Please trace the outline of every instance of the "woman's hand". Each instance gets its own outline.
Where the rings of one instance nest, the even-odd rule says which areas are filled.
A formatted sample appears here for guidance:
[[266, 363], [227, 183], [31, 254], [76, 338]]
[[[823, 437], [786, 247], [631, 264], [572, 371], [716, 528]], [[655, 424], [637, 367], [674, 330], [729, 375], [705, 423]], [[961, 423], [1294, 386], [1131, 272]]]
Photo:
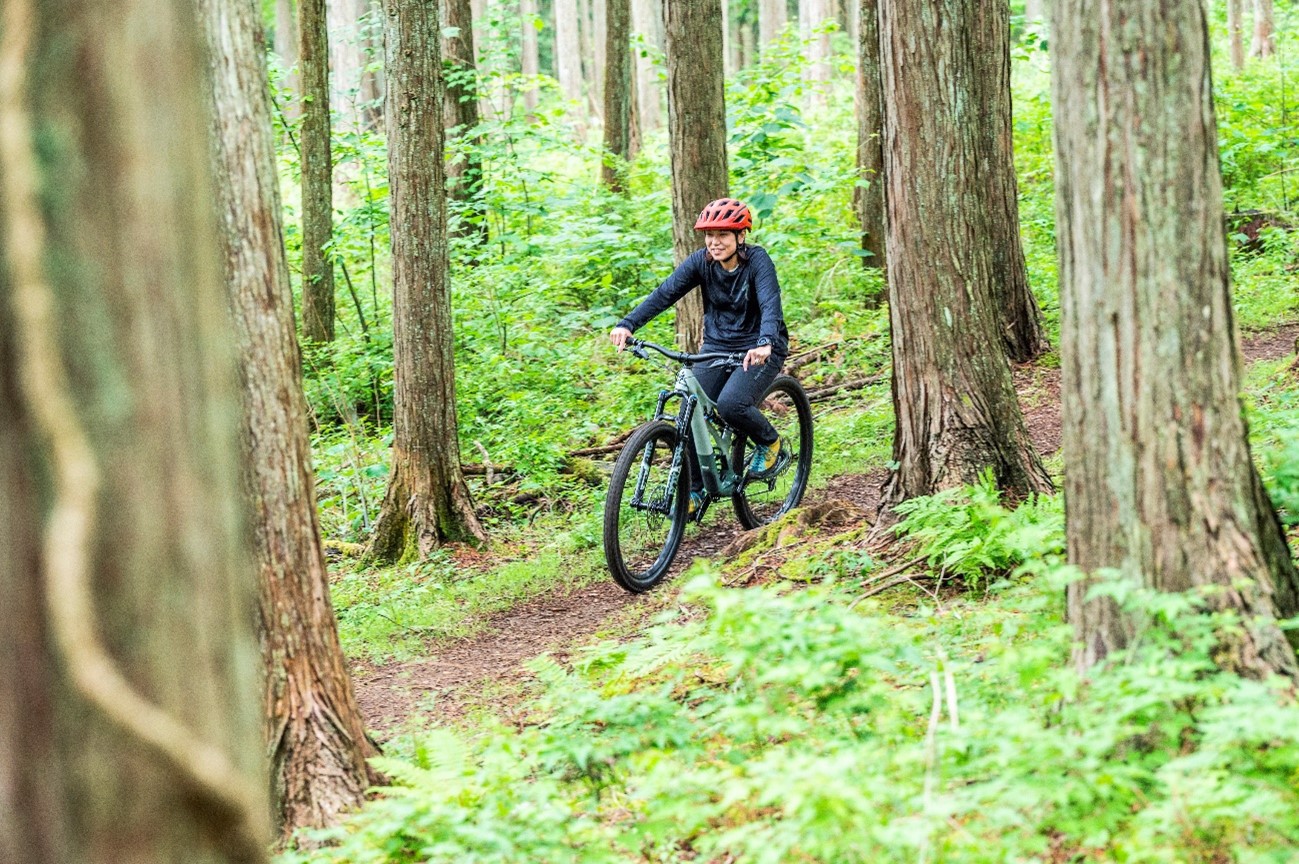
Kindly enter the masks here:
[[624, 349], [627, 342], [632, 336], [632, 331], [625, 327], [618, 326], [612, 329], [609, 335], [610, 340], [620, 353]]
[[746, 355], [743, 362], [743, 368], [746, 372], [751, 366], [760, 366], [765, 364], [772, 351], [771, 345], [764, 345], [749, 350]]

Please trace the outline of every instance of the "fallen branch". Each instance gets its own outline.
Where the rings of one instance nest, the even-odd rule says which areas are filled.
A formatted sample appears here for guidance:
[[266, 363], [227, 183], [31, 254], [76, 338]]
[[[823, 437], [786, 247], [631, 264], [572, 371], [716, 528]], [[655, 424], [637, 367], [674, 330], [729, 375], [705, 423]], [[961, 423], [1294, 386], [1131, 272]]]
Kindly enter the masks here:
[[800, 353], [789, 358], [784, 367], [785, 373], [790, 373], [819, 359], [822, 354], [833, 352], [842, 346], [844, 340], [839, 339]]
[[840, 393], [861, 389], [867, 386], [886, 380], [888, 373], [882, 372], [875, 375], [809, 391], [807, 395], [810, 402], [822, 401]]

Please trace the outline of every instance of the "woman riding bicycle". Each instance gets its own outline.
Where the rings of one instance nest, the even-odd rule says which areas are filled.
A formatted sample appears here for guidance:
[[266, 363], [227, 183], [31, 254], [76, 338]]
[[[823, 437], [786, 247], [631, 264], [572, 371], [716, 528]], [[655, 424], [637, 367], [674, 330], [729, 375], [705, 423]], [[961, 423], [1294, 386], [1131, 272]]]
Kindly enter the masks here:
[[[753, 441], [757, 447], [749, 466], [749, 477], [764, 480], [780, 472], [790, 461], [790, 450], [772, 425], [757, 408], [758, 401], [781, 370], [788, 354], [788, 335], [783, 318], [780, 289], [774, 264], [765, 249], [744, 243], [753, 221], [748, 207], [734, 198], [721, 198], [706, 205], [695, 223], [695, 230], [704, 231], [705, 247], [688, 256], [654, 292], [611, 330], [610, 340], [621, 352], [632, 333], [698, 286], [702, 289], [704, 309], [704, 340], [700, 352], [746, 352], [741, 367], [701, 366], [693, 370], [702, 387], [715, 402], [721, 419]], [[697, 510], [703, 495], [700, 470], [694, 470], [690, 512]]]

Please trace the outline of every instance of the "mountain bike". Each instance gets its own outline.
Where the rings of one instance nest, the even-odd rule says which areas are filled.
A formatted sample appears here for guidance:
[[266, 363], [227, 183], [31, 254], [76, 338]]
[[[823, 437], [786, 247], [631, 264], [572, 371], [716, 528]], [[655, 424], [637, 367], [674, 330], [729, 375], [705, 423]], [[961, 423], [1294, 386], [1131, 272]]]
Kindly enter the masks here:
[[[807, 487], [813, 452], [812, 414], [809, 399], [797, 379], [781, 374], [769, 386], [759, 406], [792, 450], [785, 469], [764, 480], [749, 476], [747, 471], [755, 446], [743, 434], [727, 425], [691, 370], [702, 362], [734, 368], [741, 367], [744, 353], [682, 353], [648, 342], [629, 338], [626, 346], [635, 357], [648, 360], [650, 349], [681, 365], [672, 389], [660, 391], [653, 419], [634, 430], [615, 462], [604, 507], [603, 536], [606, 561], [614, 580], [628, 591], [639, 593], [650, 590], [666, 576], [682, 541], [688, 521], [700, 522], [713, 502], [729, 496], [738, 520], [747, 530], [769, 524], [799, 504]], [[703, 487], [703, 499], [693, 514], [689, 511], [693, 467], [688, 451], [696, 453]], [[675, 401], [675, 412], [666, 410]]]

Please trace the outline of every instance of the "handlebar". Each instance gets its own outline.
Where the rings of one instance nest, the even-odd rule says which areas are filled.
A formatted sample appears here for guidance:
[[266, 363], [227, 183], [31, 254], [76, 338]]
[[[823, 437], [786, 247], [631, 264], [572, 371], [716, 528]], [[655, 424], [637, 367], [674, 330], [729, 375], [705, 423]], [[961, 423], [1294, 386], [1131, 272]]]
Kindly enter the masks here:
[[744, 353], [711, 352], [698, 354], [692, 354], [675, 351], [653, 343], [629, 337], [626, 344], [634, 355], [643, 359], [649, 359], [644, 349], [648, 348], [658, 352], [669, 359], [686, 365], [690, 365], [711, 360], [720, 361], [725, 361], [739, 365], [743, 364]]

